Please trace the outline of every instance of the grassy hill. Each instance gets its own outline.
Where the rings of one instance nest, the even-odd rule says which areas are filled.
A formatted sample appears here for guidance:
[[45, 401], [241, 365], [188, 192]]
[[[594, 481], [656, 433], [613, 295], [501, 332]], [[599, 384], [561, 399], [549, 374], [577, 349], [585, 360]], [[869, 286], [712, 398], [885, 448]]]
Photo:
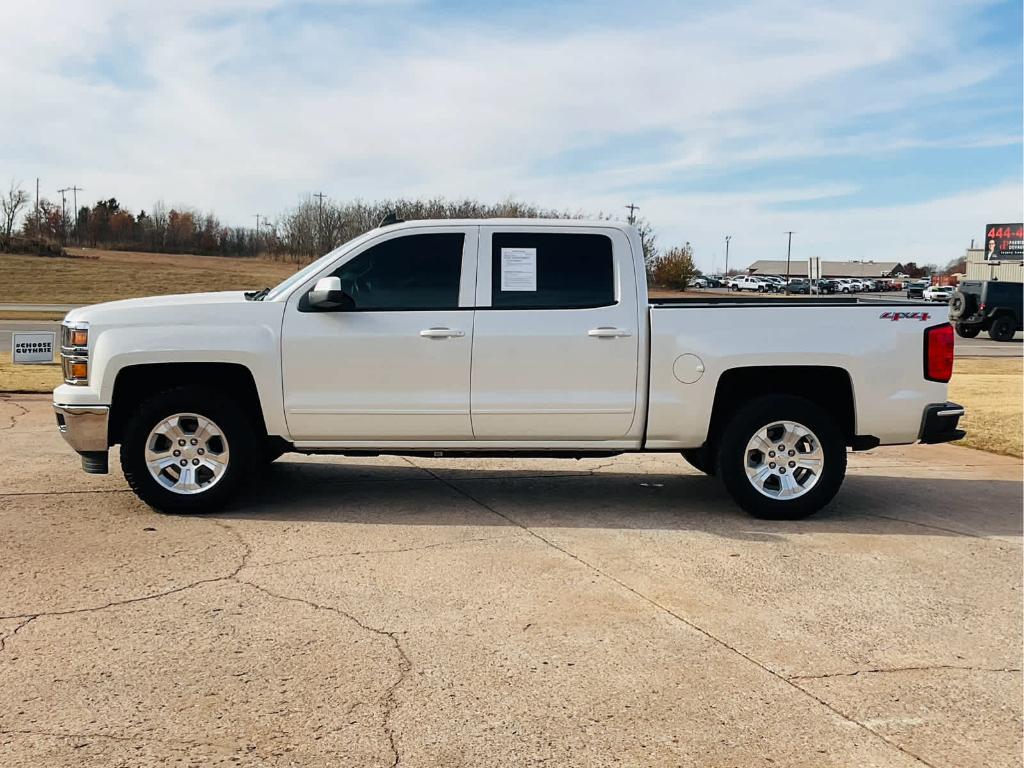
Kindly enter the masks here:
[[261, 288], [275, 285], [296, 270], [296, 266], [257, 258], [248, 259], [180, 254], [142, 253], [68, 248], [71, 258], [0, 254], [0, 303], [86, 304], [125, 298], [164, 294]]

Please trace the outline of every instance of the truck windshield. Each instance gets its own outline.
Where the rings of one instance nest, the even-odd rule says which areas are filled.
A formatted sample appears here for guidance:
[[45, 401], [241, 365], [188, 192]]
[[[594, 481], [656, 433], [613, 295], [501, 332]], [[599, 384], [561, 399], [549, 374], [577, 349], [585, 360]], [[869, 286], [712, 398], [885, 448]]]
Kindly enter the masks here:
[[325, 267], [343, 252], [351, 249], [372, 236], [377, 230], [371, 231], [344, 243], [308, 265], [289, 277], [269, 291], [264, 300], [272, 301], [281, 296], [286, 295], [289, 291], [309, 278]]

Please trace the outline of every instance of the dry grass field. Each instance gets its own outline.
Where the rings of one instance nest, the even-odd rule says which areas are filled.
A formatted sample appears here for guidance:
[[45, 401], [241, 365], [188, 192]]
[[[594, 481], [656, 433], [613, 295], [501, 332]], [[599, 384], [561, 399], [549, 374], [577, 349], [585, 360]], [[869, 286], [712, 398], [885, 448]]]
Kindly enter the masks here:
[[62, 375], [60, 363], [47, 364], [14, 365], [10, 362], [11, 357], [9, 352], [0, 352], [0, 392], [49, 392], [62, 383]]
[[960, 424], [969, 434], [960, 444], [990, 452], [1019, 457], [1024, 455], [1024, 361], [1020, 358], [964, 358], [956, 360], [953, 377], [949, 389], [949, 399], [966, 407], [966, 413]]
[[162, 254], [82, 249], [68, 249], [76, 258], [50, 258], [27, 255], [0, 254], [0, 303], [83, 304], [150, 295], [259, 288], [274, 285], [296, 271], [296, 266], [267, 260], [179, 254]]

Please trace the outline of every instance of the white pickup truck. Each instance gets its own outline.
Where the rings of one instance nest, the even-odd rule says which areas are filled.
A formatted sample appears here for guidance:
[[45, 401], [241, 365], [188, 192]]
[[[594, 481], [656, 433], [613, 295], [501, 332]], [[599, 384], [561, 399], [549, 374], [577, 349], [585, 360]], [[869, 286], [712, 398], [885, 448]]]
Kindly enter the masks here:
[[605, 222], [553, 220], [441, 220], [397, 223], [375, 229], [327, 254], [270, 290], [164, 296], [112, 302], [73, 310], [63, 322], [62, 355], [66, 383], [53, 392], [58, 426], [89, 472], [106, 473], [109, 447], [119, 443], [121, 468], [132, 489], [151, 506], [169, 512], [203, 512], [225, 504], [252, 472], [286, 452], [361, 455], [592, 457], [640, 451], [681, 453], [697, 469], [719, 477], [740, 506], [759, 517], [790, 518], [811, 514], [833, 499], [845, 475], [847, 448], [956, 440], [962, 408], [945, 400], [953, 361], [953, 333], [944, 307], [803, 298], [648, 299], [641, 243], [634, 227]]

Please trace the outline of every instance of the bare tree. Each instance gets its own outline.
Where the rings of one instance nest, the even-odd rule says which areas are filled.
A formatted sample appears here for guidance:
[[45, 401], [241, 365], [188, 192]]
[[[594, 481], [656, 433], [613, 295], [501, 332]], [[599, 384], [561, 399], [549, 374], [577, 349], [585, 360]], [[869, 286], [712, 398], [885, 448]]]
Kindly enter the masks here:
[[19, 183], [11, 180], [8, 192], [0, 196], [0, 211], [2, 211], [4, 241], [5, 245], [10, 242], [15, 222], [20, 212], [29, 202], [29, 196]]

